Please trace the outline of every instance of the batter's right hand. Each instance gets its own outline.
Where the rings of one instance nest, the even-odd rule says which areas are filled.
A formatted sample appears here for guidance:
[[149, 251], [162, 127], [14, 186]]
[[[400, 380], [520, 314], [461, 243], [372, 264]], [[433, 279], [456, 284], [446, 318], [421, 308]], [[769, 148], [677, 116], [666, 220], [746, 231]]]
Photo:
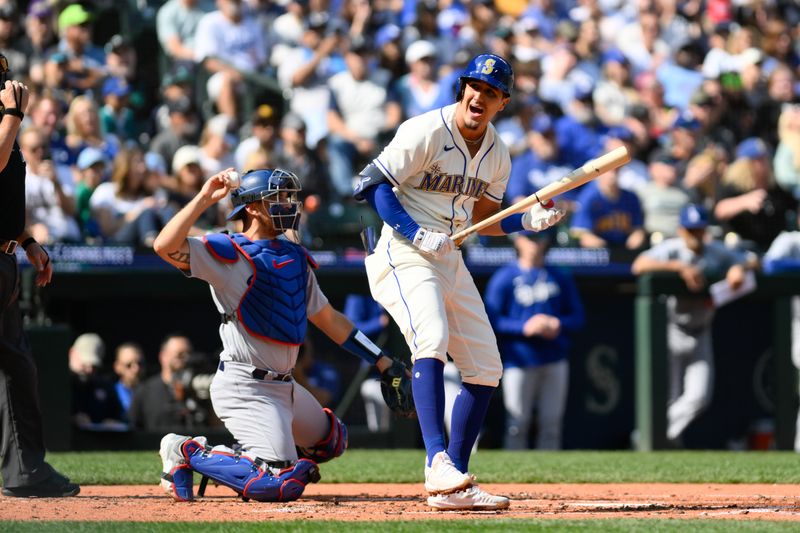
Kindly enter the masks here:
[[525, 229], [529, 231], [542, 231], [557, 224], [563, 217], [565, 213], [561, 208], [557, 207], [551, 199], [547, 204], [536, 203], [527, 211], [523, 215], [522, 220], [522, 224]]
[[455, 248], [455, 244], [449, 236], [443, 233], [431, 231], [421, 227], [417, 232], [412, 242], [422, 252], [437, 258], [443, 257]]

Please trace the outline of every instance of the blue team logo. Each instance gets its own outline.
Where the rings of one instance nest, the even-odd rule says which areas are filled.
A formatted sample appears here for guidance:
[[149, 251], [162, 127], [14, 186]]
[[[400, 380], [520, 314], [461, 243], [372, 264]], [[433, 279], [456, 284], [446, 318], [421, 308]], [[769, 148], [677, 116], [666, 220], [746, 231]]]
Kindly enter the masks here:
[[497, 60], [490, 58], [485, 61], [485, 62], [481, 70], [481, 73], [487, 75], [491, 74], [494, 70], [494, 66]]

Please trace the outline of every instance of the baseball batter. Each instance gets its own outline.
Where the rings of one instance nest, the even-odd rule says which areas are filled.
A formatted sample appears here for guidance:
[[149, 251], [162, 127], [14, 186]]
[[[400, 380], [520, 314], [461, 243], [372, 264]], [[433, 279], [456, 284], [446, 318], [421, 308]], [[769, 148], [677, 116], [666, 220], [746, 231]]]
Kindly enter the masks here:
[[233, 209], [228, 218], [243, 220], [243, 234], [209, 234], [202, 238], [186, 238], [191, 227], [206, 209], [223, 199], [238, 181], [231, 168], [210, 178], [199, 193], [164, 228], [153, 245], [157, 254], [189, 276], [201, 279], [210, 284], [212, 297], [221, 318], [220, 337], [223, 347], [218, 368], [210, 389], [213, 410], [242, 447], [240, 453], [224, 446], [208, 447], [205, 438], [168, 434], [162, 439], [160, 453], [163, 462], [162, 487], [177, 501], [193, 500], [192, 470], [231, 488], [244, 497], [264, 501], [289, 501], [299, 498], [307, 483], [319, 481], [318, 463], [340, 456], [347, 448], [347, 430], [344, 424], [291, 377], [299, 349], [305, 337], [308, 320], [345, 349], [377, 366], [387, 387], [394, 387], [394, 400], [411, 387], [403, 365], [387, 357], [343, 315], [332, 308], [319, 287], [313, 271], [316, 265], [304, 248], [279, 236], [286, 231], [298, 229], [300, 180], [293, 173], [280, 169], [251, 171], [241, 177], [241, 184], [231, 194]]
[[[712, 338], [713, 305], [708, 297], [670, 296], [667, 303], [667, 341], [669, 353], [669, 397], [667, 438], [675, 445], [681, 445], [680, 436], [691, 422], [705, 410], [712, 398], [714, 369]], [[707, 234], [708, 213], [700, 204], [689, 204], [681, 210], [678, 237], [667, 239], [639, 255], [632, 264], [632, 272], [636, 275], [648, 272], [666, 271], [678, 273], [692, 292], [700, 292], [706, 285], [706, 274], [711, 273], [724, 273], [729, 286], [735, 290], [743, 283], [747, 265], [747, 257], [742, 250], [728, 248], [720, 240], [710, 240]]]
[[[429, 506], [439, 509], [501, 509], [509, 506], [508, 498], [488, 494], [473, 483], [468, 467], [471, 450], [483, 423], [489, 401], [501, 377], [502, 367], [495, 338], [480, 296], [451, 235], [474, 222], [498, 212], [510, 173], [509, 151], [490, 122], [509, 102], [513, 81], [513, 70], [505, 59], [488, 53], [473, 58], [459, 80], [459, 90], [456, 103], [407, 120], [381, 154], [361, 171], [355, 197], [367, 200], [385, 222], [374, 253], [365, 260], [372, 295], [391, 315], [403, 333], [412, 354], [413, 395], [427, 453], [425, 480]], [[500, 235], [524, 229], [538, 231], [556, 223], [564, 214], [559, 208], [537, 204], [531, 210], [507, 218], [482, 230], [483, 235]], [[448, 352], [460, 371], [463, 384], [452, 411], [450, 443], [445, 445], [443, 371]]]

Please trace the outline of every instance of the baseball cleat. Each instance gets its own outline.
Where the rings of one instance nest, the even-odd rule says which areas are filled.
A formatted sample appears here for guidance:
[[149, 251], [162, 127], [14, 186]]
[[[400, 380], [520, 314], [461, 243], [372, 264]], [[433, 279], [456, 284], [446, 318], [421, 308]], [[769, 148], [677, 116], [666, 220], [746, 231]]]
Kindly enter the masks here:
[[432, 494], [454, 492], [466, 488], [472, 484], [473, 480], [469, 474], [463, 473], [457, 469], [446, 451], [441, 451], [434, 455], [429, 468], [426, 463], [425, 474], [425, 490]]
[[510, 501], [507, 497], [501, 496], [496, 496], [483, 491], [478, 485], [472, 485], [469, 488], [448, 494], [438, 494], [432, 495], [427, 498], [428, 505], [438, 510], [496, 510], [507, 509], [510, 505]]
[[162, 460], [161, 486], [167, 494], [177, 501], [193, 501], [193, 473], [182, 450], [184, 443], [192, 439], [190, 437], [169, 433], [162, 438], [159, 453]]

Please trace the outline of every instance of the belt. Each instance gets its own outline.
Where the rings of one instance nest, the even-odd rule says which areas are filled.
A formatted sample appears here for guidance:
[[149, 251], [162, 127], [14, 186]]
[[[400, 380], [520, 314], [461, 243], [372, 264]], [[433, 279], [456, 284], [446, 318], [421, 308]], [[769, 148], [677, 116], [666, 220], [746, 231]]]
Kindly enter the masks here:
[[[292, 381], [292, 374], [291, 372], [283, 374], [270, 370], [256, 368], [251, 372], [251, 376], [255, 379], [264, 380], [280, 381], [287, 382]], [[218, 367], [220, 371], [224, 371], [224, 362], [221, 360]]]
[[8, 255], [14, 255], [16, 251], [18, 245], [18, 241], [14, 240], [6, 240], [0, 239], [0, 253], [4, 253]]

